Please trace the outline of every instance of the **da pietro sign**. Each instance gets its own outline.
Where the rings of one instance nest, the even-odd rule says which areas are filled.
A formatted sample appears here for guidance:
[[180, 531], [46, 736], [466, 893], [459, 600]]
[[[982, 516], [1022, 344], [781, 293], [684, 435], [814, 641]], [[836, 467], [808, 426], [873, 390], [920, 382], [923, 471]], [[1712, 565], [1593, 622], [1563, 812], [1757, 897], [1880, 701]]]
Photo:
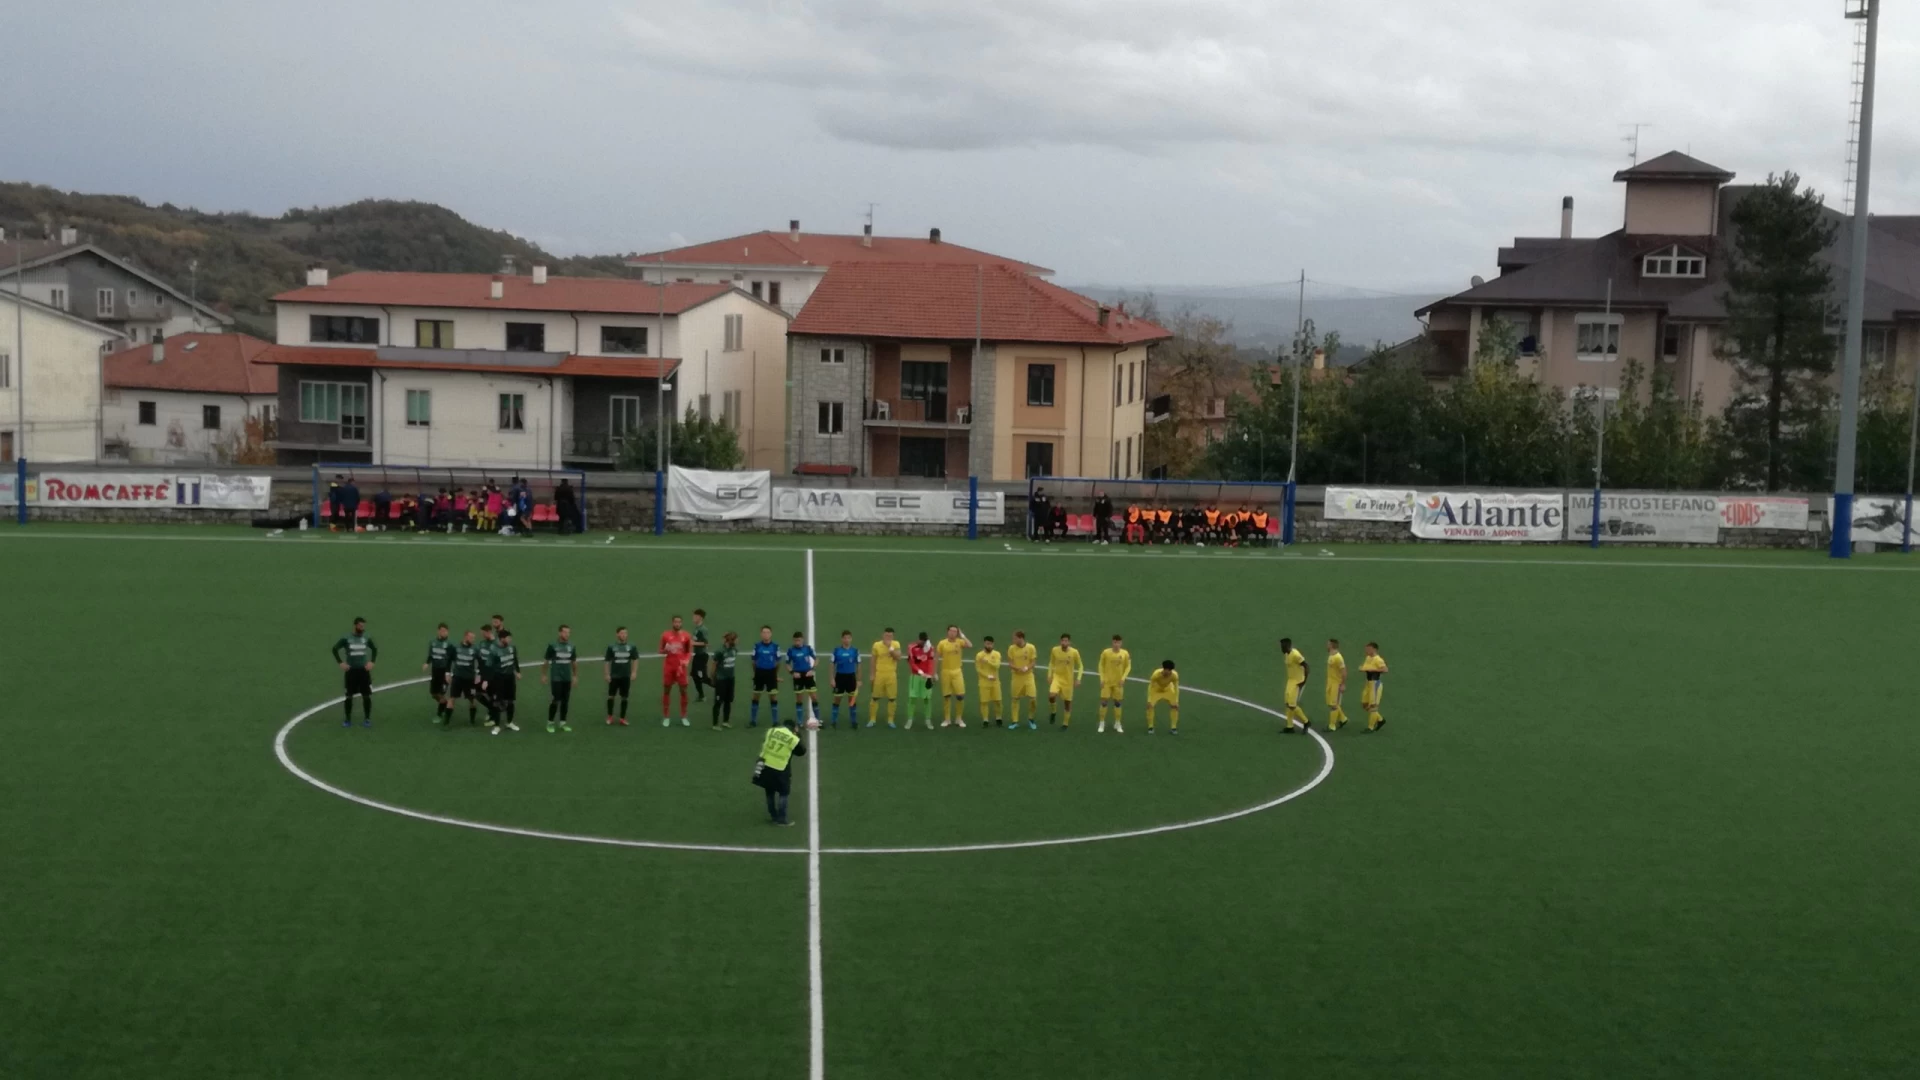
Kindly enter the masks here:
[[[893, 490], [780, 488], [774, 492], [773, 515], [774, 520], [825, 523], [928, 524], [966, 525], [969, 517], [969, 494], [964, 491], [915, 491]], [[998, 492], [981, 492], [978, 496], [978, 524], [1001, 525], [1005, 520], [1004, 494]]]
[[1415, 537], [1444, 540], [1549, 542], [1563, 540], [1565, 524], [1564, 498], [1558, 493], [1454, 492], [1416, 493], [1410, 527]]

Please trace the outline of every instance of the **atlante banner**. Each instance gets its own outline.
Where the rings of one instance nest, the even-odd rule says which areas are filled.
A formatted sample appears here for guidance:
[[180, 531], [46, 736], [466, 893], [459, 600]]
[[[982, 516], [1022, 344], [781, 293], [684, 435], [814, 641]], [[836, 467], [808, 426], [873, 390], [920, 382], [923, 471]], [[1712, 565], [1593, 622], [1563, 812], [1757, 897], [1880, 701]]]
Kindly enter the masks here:
[[1455, 492], [1416, 492], [1410, 530], [1416, 537], [1445, 540], [1549, 542], [1564, 539], [1564, 498], [1558, 493]]
[[[1722, 523], [1716, 496], [1657, 493], [1602, 493], [1599, 523], [1601, 542], [1637, 542], [1717, 544]], [[1569, 540], [1590, 540], [1593, 533], [1593, 497], [1591, 492], [1578, 492], [1568, 495], [1566, 535]]]
[[[774, 491], [773, 512], [774, 520], [828, 523], [871, 523], [967, 525], [970, 495], [965, 491], [930, 491], [781, 488]], [[998, 526], [1005, 523], [1004, 495], [999, 492], [979, 492], [977, 523]]]
[[1331, 520], [1411, 521], [1416, 493], [1411, 490], [1328, 487], [1325, 491], [1324, 518]]
[[263, 476], [241, 477], [206, 474], [111, 473], [72, 473], [50, 472], [40, 474], [37, 492], [28, 493], [38, 505], [83, 508], [194, 509], [265, 510], [269, 505], [271, 478]]
[[1805, 531], [1809, 528], [1810, 516], [1809, 500], [1803, 498], [1731, 495], [1721, 494], [1717, 499], [1722, 527], [1730, 529], [1755, 529]]
[[[1906, 496], [1883, 497], [1877, 496], [1856, 496], [1853, 503], [1852, 539], [1857, 542], [1869, 542], [1881, 545], [1897, 545], [1902, 543], [1906, 528]], [[1914, 522], [1915, 535], [1920, 537], [1920, 506], [1916, 506], [1917, 515]], [[1828, 497], [1828, 519], [1833, 520], [1833, 499]]]
[[725, 472], [670, 467], [667, 479], [667, 514], [672, 519], [709, 521], [766, 520], [770, 517], [771, 499], [771, 478], [768, 470]]

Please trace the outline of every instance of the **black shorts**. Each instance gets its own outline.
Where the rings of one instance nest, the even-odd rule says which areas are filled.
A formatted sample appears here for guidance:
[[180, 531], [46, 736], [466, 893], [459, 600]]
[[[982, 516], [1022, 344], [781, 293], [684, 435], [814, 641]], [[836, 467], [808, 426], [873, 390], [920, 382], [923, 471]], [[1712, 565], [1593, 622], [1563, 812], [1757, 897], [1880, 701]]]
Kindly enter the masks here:
[[553, 700], [561, 702], [569, 702], [573, 683], [569, 681], [554, 681], [550, 683], [551, 696]]
[[816, 675], [812, 672], [805, 673], [795, 673], [792, 678], [794, 692], [811, 692], [816, 690]]
[[607, 692], [609, 697], [629, 698], [631, 694], [631, 680], [623, 678], [612, 678], [607, 683]]
[[778, 692], [778, 669], [763, 669], [755, 668], [753, 672], [753, 682], [752, 687], [754, 692]]
[[371, 695], [371, 672], [364, 668], [349, 668], [344, 674], [345, 696], [366, 695]]
[[712, 682], [715, 703], [730, 703], [734, 701], [735, 687], [735, 679], [729, 678], [724, 680]]
[[430, 695], [436, 698], [444, 696], [449, 681], [450, 675], [449, 671], [436, 669], [431, 671], [430, 678], [428, 684]]
[[487, 693], [491, 700], [497, 702], [511, 702], [517, 700], [517, 680], [511, 672], [496, 676], [490, 680]]
[[472, 677], [464, 676], [455, 676], [450, 679], [448, 696], [453, 698], [470, 699], [476, 695], [475, 681]]
[[858, 677], [856, 673], [834, 673], [833, 691], [834, 695], [851, 695], [857, 691]]

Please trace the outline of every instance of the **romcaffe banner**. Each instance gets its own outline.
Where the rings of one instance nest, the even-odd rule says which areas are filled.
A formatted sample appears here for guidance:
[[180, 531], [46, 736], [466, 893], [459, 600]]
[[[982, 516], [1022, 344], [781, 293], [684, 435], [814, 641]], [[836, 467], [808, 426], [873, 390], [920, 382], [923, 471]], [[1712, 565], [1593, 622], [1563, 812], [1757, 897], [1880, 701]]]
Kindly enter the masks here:
[[667, 479], [667, 513], [670, 518], [681, 520], [727, 521], [734, 520], [766, 520], [770, 517], [771, 497], [770, 471], [721, 472], [670, 467]]
[[1324, 518], [1331, 520], [1410, 521], [1412, 517], [1416, 493], [1411, 490], [1328, 487], [1325, 491]]
[[38, 492], [29, 500], [39, 505], [81, 508], [197, 509], [262, 510], [268, 509], [271, 484], [269, 476], [241, 477], [204, 474], [119, 473], [79, 473], [43, 472], [38, 479]]
[[[1718, 544], [1721, 521], [1717, 497], [1710, 495], [1651, 493], [1602, 493], [1599, 524], [1601, 542], [1642, 542]], [[1593, 529], [1592, 492], [1573, 492], [1567, 497], [1566, 536], [1572, 540], [1591, 540]]]
[[[829, 523], [872, 523], [964, 525], [968, 523], [969, 495], [967, 491], [925, 491], [842, 489], [780, 488], [773, 493], [773, 516], [775, 520]], [[998, 492], [979, 492], [978, 497], [977, 523], [987, 525], [1005, 524], [1004, 495]]]
[[1561, 493], [1446, 492], [1416, 493], [1411, 523], [1413, 536], [1441, 540], [1560, 541], [1564, 536], [1564, 502]]
[[[1870, 542], [1882, 545], [1897, 545], [1902, 543], [1905, 531], [1906, 497], [1856, 496], [1853, 503], [1852, 539], [1857, 542]], [[1916, 506], [1915, 534], [1920, 536], [1920, 506]], [[1831, 522], [1833, 513], [1833, 499], [1828, 497], [1828, 517]]]
[[1717, 498], [1722, 527], [1730, 529], [1759, 529], [1797, 531], [1805, 531], [1809, 528], [1810, 512], [1808, 499], [1803, 498], [1731, 495], [1721, 494]]

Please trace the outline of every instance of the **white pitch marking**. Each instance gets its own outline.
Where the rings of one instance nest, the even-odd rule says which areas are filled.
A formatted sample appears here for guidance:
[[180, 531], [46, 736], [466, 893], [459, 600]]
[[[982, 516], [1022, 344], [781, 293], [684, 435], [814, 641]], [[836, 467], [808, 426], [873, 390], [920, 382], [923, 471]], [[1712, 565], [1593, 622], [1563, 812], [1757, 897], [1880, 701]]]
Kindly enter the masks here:
[[[819, 759], [817, 729], [807, 729], [808, 754], [808, 919], [810, 1018], [810, 1080], [825, 1080], [824, 1035], [824, 994], [822, 933], [821, 848]], [[814, 552], [808, 548], [805, 558], [805, 585], [807, 642], [816, 642]]]

